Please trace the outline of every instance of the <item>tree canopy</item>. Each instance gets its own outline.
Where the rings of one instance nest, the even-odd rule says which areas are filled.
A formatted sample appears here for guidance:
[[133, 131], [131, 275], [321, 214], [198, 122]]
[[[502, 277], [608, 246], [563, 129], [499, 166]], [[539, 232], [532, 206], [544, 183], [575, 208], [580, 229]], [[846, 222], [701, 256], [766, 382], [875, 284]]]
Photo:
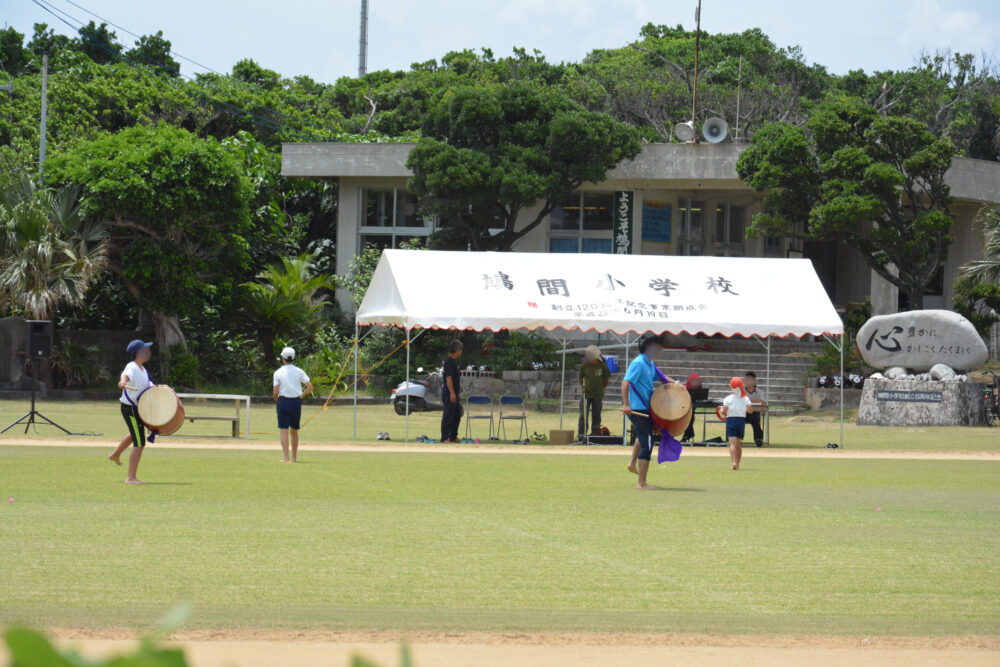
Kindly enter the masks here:
[[207, 283], [223, 281], [247, 267], [248, 241], [253, 232], [248, 205], [250, 185], [236, 156], [211, 139], [201, 139], [182, 129], [166, 125], [155, 127], [134, 127], [85, 142], [53, 159], [46, 173], [49, 181], [80, 186], [83, 213], [105, 224], [109, 231], [109, 267], [122, 281], [136, 306], [150, 310], [157, 325], [157, 339], [166, 348], [185, 340], [176, 322], [178, 315], [198, 306]]
[[[408, 189], [417, 196], [424, 211], [438, 217], [440, 226], [457, 228], [474, 249], [509, 249], [513, 243], [539, 225], [552, 210], [558, 200], [586, 182], [599, 182], [622, 160], [634, 158], [641, 149], [637, 131], [603, 114], [590, 112], [561, 93], [528, 84], [515, 84], [458, 89], [438, 103], [424, 118], [420, 141], [410, 154], [407, 164], [414, 172]], [[533, 205], [540, 207], [528, 221], [519, 223], [520, 214]]]
[[875, 108], [856, 100], [844, 99], [826, 103], [815, 110], [803, 128], [785, 123], [769, 124], [756, 134], [752, 145], [739, 158], [737, 168], [742, 179], [757, 191], [767, 191], [763, 212], [754, 218], [751, 232], [839, 241], [859, 250], [878, 274], [908, 294], [911, 307], [922, 308], [924, 292], [940, 269], [952, 240], [949, 233], [953, 223], [949, 210], [952, 199], [944, 178], [956, 151], [950, 139], [935, 137], [924, 124], [912, 118], [880, 115]]

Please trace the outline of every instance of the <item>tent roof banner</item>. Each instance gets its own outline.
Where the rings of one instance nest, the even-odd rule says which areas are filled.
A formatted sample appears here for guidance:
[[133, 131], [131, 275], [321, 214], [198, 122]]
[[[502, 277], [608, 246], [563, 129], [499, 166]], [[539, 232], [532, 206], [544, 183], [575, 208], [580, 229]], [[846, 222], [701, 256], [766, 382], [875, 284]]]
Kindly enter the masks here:
[[646, 331], [734, 336], [843, 335], [843, 325], [809, 259], [589, 254], [553, 254], [502, 252], [474, 252], [388, 249], [384, 251], [356, 316], [357, 325], [391, 325], [406, 328], [434, 328], [479, 330], [526, 329], [638, 333]]

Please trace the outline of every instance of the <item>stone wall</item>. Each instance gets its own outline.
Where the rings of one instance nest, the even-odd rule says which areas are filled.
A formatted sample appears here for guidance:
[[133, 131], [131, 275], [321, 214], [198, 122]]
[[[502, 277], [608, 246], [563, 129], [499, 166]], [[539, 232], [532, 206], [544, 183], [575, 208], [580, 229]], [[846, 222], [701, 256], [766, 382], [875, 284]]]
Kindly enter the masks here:
[[984, 405], [982, 397], [984, 385], [976, 382], [954, 382], [869, 379], [864, 385], [857, 420], [858, 425], [895, 426], [969, 426], [983, 424], [985, 420]]
[[[839, 409], [841, 392], [840, 388], [822, 388], [810, 387], [806, 389], [806, 403], [814, 410], [824, 410]], [[849, 410], [858, 408], [860, 404], [862, 393], [862, 389], [843, 389], [845, 409]]]
[[24, 346], [26, 330], [25, 319], [13, 317], [0, 318], [0, 386], [7, 388], [20, 388], [25, 367], [24, 358]]

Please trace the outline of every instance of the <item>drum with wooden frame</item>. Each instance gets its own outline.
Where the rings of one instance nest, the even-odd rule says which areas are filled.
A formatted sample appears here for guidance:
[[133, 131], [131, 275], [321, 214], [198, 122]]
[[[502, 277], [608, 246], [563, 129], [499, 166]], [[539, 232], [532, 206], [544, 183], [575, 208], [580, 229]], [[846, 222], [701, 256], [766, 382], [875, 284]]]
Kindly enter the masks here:
[[176, 432], [184, 422], [185, 414], [182, 402], [173, 390], [165, 385], [154, 385], [142, 391], [137, 400], [137, 407], [140, 418], [148, 428], [159, 435], [170, 435]]
[[674, 382], [656, 388], [650, 400], [650, 416], [656, 425], [674, 437], [680, 437], [687, 428], [693, 417], [693, 403], [689, 392], [683, 385]]

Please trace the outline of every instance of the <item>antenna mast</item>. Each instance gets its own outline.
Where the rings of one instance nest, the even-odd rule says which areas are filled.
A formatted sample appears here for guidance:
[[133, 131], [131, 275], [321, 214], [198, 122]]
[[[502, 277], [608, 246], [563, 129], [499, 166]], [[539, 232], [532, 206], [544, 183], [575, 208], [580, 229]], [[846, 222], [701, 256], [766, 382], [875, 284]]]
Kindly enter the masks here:
[[358, 78], [363, 77], [367, 71], [367, 53], [368, 39], [367, 35], [368, 21], [368, 0], [361, 0], [360, 26], [359, 49], [359, 63]]
[[[701, 0], [698, 0], [695, 16], [696, 22], [696, 36], [695, 51], [694, 72], [693, 85], [692, 108], [692, 126], [694, 126], [696, 119], [696, 112], [697, 90], [699, 63], [700, 31], [700, 22]], [[698, 135], [695, 131], [693, 140], [695, 144], [699, 143]]]

